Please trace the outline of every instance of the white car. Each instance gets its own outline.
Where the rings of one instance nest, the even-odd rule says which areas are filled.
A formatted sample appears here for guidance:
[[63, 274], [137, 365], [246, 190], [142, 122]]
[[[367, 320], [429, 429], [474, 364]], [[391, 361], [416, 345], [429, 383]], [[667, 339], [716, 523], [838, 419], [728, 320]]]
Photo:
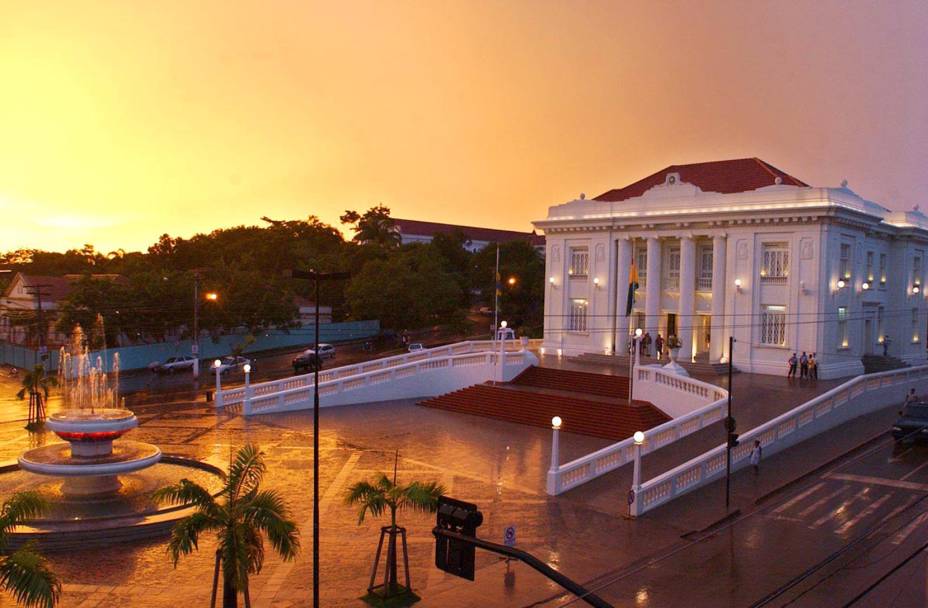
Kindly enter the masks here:
[[173, 373], [180, 370], [192, 369], [196, 358], [190, 355], [184, 355], [186, 356], [170, 357], [163, 362], [154, 362], [149, 365], [149, 369], [157, 373]]
[[426, 350], [424, 344], [416, 342], [418, 343], [410, 343], [408, 346], [408, 352], [412, 353]]
[[[319, 358], [324, 360], [325, 359], [333, 359], [336, 355], [336, 351], [334, 345], [323, 343], [319, 343]], [[303, 354], [304, 356], [309, 357], [314, 353], [314, 349], [306, 349]]]
[[[254, 362], [246, 357], [240, 356], [226, 356], [221, 359], [218, 367], [220, 375], [233, 371], [239, 371], [244, 372], [244, 366], [247, 364], [251, 365], [252, 372], [254, 369]], [[214, 365], [213, 370], [217, 369]]]

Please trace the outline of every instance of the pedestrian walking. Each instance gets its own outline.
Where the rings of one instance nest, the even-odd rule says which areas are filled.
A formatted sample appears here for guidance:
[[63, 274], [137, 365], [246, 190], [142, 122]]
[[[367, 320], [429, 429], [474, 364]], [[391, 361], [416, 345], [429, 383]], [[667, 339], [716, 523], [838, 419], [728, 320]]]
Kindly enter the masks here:
[[760, 440], [755, 440], [753, 447], [750, 453], [750, 462], [753, 468], [755, 475], [759, 473], [759, 465], [761, 461], [762, 457], [762, 448]]
[[818, 363], [816, 357], [816, 353], [813, 352], [809, 359], [809, 378], [818, 380]]
[[804, 350], [799, 360], [800, 366], [800, 378], [808, 378], [808, 355]]
[[642, 339], [643, 351], [644, 356], [650, 356], [650, 346], [652, 342], [652, 339], [649, 332], [645, 332], [645, 333]]
[[664, 339], [659, 332], [655, 341], [656, 356], [659, 361], [662, 357], [663, 350], [664, 344]]
[[918, 397], [917, 397], [915, 388], [911, 388], [904, 401], [904, 407], [918, 402]]
[[794, 352], [788, 360], [788, 372], [787, 377], [795, 377], [798, 363], [797, 354]]

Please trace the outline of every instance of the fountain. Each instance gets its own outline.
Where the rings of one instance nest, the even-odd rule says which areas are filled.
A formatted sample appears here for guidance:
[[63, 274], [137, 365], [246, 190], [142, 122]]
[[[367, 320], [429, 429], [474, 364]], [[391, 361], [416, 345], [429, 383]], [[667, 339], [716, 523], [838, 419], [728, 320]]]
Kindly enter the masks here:
[[[16, 462], [0, 463], [0, 496], [22, 491], [36, 491], [48, 498], [49, 508], [42, 516], [15, 530], [8, 537], [10, 549], [35, 539], [47, 550], [91, 546], [168, 534], [174, 522], [189, 511], [189, 507], [160, 504], [152, 498], [156, 490], [186, 477], [217, 493], [222, 486], [222, 470], [211, 464], [179, 456], [163, 455], [159, 447], [148, 443], [126, 439], [122, 436], [140, 425], [119, 394], [119, 353], [108, 356], [104, 349], [93, 354], [87, 339], [83, 331], [77, 326], [68, 347], [59, 352], [58, 383], [64, 406], [48, 416], [44, 426], [65, 441], [44, 445], [44, 434], [30, 435], [39, 446], [25, 451]], [[102, 319], [98, 319], [91, 333], [102, 336]]]
[[79, 325], [74, 332], [70, 349], [62, 347], [59, 356], [58, 379], [67, 409], [51, 414], [46, 421], [46, 426], [67, 443], [58, 443], [32, 449], [19, 456], [19, 464], [22, 469], [38, 474], [65, 478], [61, 492], [67, 497], [81, 497], [113, 494], [122, 486], [117, 475], [150, 467], [161, 459], [161, 450], [154, 445], [135, 441], [123, 440], [114, 445], [114, 441], [138, 425], [138, 420], [132, 412], [120, 406], [118, 391], [118, 353], [114, 355], [111, 374], [106, 371], [105, 352], [93, 362]]

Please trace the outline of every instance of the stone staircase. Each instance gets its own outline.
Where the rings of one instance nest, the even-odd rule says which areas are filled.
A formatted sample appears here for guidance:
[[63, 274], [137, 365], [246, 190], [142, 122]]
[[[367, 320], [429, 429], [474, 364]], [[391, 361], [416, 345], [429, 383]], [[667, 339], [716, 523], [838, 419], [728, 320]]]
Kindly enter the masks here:
[[[696, 362], [690, 362], [676, 361], [692, 375], [700, 375], [704, 376], [723, 375], [728, 373], [728, 364], [710, 362], [704, 357], [698, 358]], [[628, 370], [629, 366], [629, 355], [609, 355], [594, 353], [585, 353], [571, 358], [580, 362], [613, 366], [619, 369]], [[660, 364], [666, 364], [670, 361], [666, 357], [660, 360], [653, 357], [641, 356], [641, 365]], [[733, 373], [740, 373], [736, 365], [733, 369]]]
[[873, 373], [908, 367], [910, 365], [895, 357], [878, 355], [864, 355], [861, 359], [864, 369], [864, 373]]
[[545, 428], [550, 428], [552, 416], [560, 416], [564, 422], [561, 430], [618, 441], [631, 436], [635, 431], [648, 429], [667, 421], [671, 418], [648, 402], [636, 401], [631, 405], [627, 404], [628, 387], [627, 378], [566, 370], [533, 367], [528, 369], [510, 383], [488, 383], [473, 386], [419, 402], [422, 406]]

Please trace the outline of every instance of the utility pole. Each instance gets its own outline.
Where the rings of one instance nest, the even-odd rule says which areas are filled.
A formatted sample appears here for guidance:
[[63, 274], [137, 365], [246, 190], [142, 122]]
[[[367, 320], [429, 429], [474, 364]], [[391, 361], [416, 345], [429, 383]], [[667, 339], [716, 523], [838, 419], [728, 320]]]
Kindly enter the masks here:
[[44, 313], [42, 302], [42, 295], [49, 296], [49, 293], [43, 293], [43, 289], [53, 287], [49, 284], [37, 284], [32, 286], [28, 286], [24, 288], [27, 293], [36, 297], [37, 303], [37, 321], [39, 328], [39, 335], [40, 355], [43, 361], [47, 353], [47, 328], [45, 324]]
[[500, 284], [500, 276], [499, 267], [500, 251], [499, 244], [497, 241], [496, 254], [495, 272], [494, 276], [495, 280], [494, 285], [494, 319], [493, 328], [495, 333], [498, 326], [499, 306]]
[[736, 428], [736, 424], [735, 420], [732, 416], [732, 384], [733, 362], [733, 348], [735, 340], [733, 336], [729, 336], [729, 343], [728, 366], [728, 385], [727, 414], [725, 422], [726, 430], [726, 496], [725, 501], [726, 513], [729, 509], [730, 505], [730, 486], [731, 464], [731, 450], [738, 445], [738, 434], [735, 432]]
[[321, 273], [315, 270], [306, 271], [292, 270], [290, 274], [292, 278], [309, 279], [314, 280], [315, 300], [314, 354], [313, 431], [313, 579], [313, 608], [319, 608], [319, 496], [319, 368], [322, 362], [319, 356], [320, 324], [320, 282], [324, 280], [342, 280], [350, 278], [350, 273], [344, 272]]
[[199, 374], [199, 327], [198, 323], [199, 309], [199, 285], [200, 275], [199, 271], [194, 271], [194, 309], [193, 332], [192, 343], [191, 348], [194, 359], [192, 368], [194, 379], [198, 378]]

